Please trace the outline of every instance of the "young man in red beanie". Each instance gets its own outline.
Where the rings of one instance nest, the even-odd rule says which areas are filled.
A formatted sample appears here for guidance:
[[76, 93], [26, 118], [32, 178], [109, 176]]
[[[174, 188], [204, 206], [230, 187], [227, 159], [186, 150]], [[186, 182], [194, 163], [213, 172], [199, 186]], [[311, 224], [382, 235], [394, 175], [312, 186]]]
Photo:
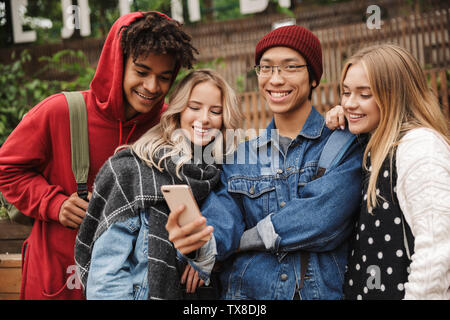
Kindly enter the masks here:
[[[354, 141], [336, 165], [323, 173], [318, 167], [319, 158], [332, 132], [326, 128], [323, 116], [312, 106], [311, 92], [319, 84], [322, 73], [322, 56], [320, 42], [314, 34], [303, 27], [295, 25], [277, 28], [269, 33], [258, 42], [255, 53], [255, 61], [260, 93], [266, 100], [274, 118], [265, 132], [256, 138], [241, 144], [233, 163], [224, 163], [220, 189], [211, 193], [201, 209], [209, 227], [189, 237], [185, 236], [205, 221], [201, 219], [181, 229], [176, 222], [181, 210], [176, 211], [170, 216], [166, 227], [175, 246], [183, 255], [200, 248], [191, 262], [203, 280], [208, 281], [213, 266], [216, 261], [223, 262], [220, 276], [223, 299], [339, 299], [343, 298], [342, 287], [347, 257], [347, 242], [353, 223], [353, 216], [358, 211], [360, 199], [360, 174], [362, 150]], [[206, 243], [200, 240], [206, 235], [212, 233], [211, 239]], [[248, 161], [257, 158], [257, 163]], [[246, 158], [239, 156], [242, 151]]]
[[[84, 217], [89, 203], [76, 195], [77, 185], [72, 172], [68, 103], [62, 94], [56, 94], [46, 99], [30, 110], [0, 149], [0, 188], [6, 199], [27, 215], [35, 219], [30, 235], [24, 244], [22, 252], [23, 264], [20, 299], [83, 299], [81, 286], [75, 277], [74, 246], [78, 228]], [[181, 66], [191, 68], [196, 50], [190, 43], [191, 37], [183, 32], [179, 23], [158, 12], [137, 12], [122, 16], [113, 25], [105, 42], [95, 74], [88, 90], [82, 92], [87, 108], [90, 166], [87, 184], [89, 191], [99, 169], [118, 146], [135, 141], [150, 128], [157, 124], [165, 107], [164, 99]]]

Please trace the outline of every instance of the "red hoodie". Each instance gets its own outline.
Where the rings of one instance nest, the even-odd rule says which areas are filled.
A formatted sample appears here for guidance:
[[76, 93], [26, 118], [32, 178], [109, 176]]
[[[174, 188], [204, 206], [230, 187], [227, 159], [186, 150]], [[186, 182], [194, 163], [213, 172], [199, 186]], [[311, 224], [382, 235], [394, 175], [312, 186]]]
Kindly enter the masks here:
[[[76, 184], [71, 165], [71, 155], [69, 117], [67, 102], [62, 94], [55, 94], [42, 101], [28, 112], [0, 149], [0, 189], [4, 196], [20, 210], [35, 219], [31, 234], [25, 242], [22, 251], [23, 262], [21, 292], [20, 299], [84, 299], [79, 281], [75, 281], [74, 244], [78, 229], [74, 230], [65, 227], [59, 223], [58, 215], [61, 205], [72, 193], [76, 192]], [[129, 24], [137, 18], [142, 17], [142, 13], [131, 13], [119, 18], [112, 27], [105, 42], [94, 78], [91, 83], [89, 90], [83, 92], [87, 107], [90, 162], [88, 185], [90, 192], [96, 175], [101, 166], [119, 145], [134, 141], [159, 121], [161, 112], [167, 107], [163, 104], [146, 114], [141, 114], [129, 121], [125, 119], [124, 114], [122, 80], [123, 76], [123, 56], [118, 32], [121, 26]]]

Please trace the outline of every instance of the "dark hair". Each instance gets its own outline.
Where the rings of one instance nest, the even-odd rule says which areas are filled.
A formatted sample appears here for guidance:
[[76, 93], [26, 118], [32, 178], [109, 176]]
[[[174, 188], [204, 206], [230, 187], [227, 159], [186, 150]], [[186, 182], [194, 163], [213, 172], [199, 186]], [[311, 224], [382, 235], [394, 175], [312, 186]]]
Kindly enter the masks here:
[[121, 44], [123, 52], [124, 62], [132, 55], [134, 61], [141, 56], [147, 57], [149, 53], [164, 54], [173, 54], [177, 67], [184, 67], [190, 69], [195, 61], [194, 53], [198, 54], [198, 50], [191, 45], [191, 37], [181, 29], [181, 24], [176, 21], [156, 12], [144, 12], [144, 17], [136, 20], [129, 25], [122, 26], [119, 32], [123, 30], [121, 40]]

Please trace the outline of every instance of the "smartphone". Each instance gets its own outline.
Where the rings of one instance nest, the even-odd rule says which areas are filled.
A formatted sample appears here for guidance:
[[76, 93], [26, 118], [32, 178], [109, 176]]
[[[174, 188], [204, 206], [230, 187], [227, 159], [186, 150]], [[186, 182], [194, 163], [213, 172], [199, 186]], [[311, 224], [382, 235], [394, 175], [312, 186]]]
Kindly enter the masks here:
[[[162, 185], [161, 188], [162, 193], [170, 210], [173, 211], [179, 208], [179, 206], [183, 204], [185, 205], [185, 209], [179, 217], [178, 223], [181, 227], [189, 223], [202, 216], [200, 210], [194, 197], [191, 188], [187, 185]], [[193, 231], [195, 233], [204, 229], [201, 227]], [[210, 235], [201, 240], [207, 241], [210, 239]]]

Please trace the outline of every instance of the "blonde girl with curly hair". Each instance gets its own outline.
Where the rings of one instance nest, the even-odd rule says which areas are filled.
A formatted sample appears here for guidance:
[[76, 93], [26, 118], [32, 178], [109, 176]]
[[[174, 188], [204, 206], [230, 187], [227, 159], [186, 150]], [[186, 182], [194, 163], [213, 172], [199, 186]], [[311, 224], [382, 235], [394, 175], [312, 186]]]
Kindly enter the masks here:
[[[88, 299], [182, 299], [196, 287], [203, 284], [193, 270], [178, 257], [165, 229], [169, 211], [160, 189], [162, 185], [175, 184], [186, 184], [190, 186], [196, 201], [200, 204], [220, 180], [220, 164], [226, 154], [234, 152], [239, 139], [237, 135], [233, 135], [232, 140], [228, 141], [225, 130], [239, 130], [242, 117], [238, 100], [233, 90], [217, 72], [206, 69], [199, 69], [188, 74], [175, 88], [169, 99], [168, 107], [161, 117], [160, 123], [152, 128], [133, 144], [118, 152], [105, 163], [96, 178], [93, 195], [76, 240], [75, 257], [78, 272]], [[196, 156], [192, 148], [209, 149], [211, 154], [208, 160], [202, 159], [204, 152]], [[180, 283], [189, 281], [185, 292]]]

